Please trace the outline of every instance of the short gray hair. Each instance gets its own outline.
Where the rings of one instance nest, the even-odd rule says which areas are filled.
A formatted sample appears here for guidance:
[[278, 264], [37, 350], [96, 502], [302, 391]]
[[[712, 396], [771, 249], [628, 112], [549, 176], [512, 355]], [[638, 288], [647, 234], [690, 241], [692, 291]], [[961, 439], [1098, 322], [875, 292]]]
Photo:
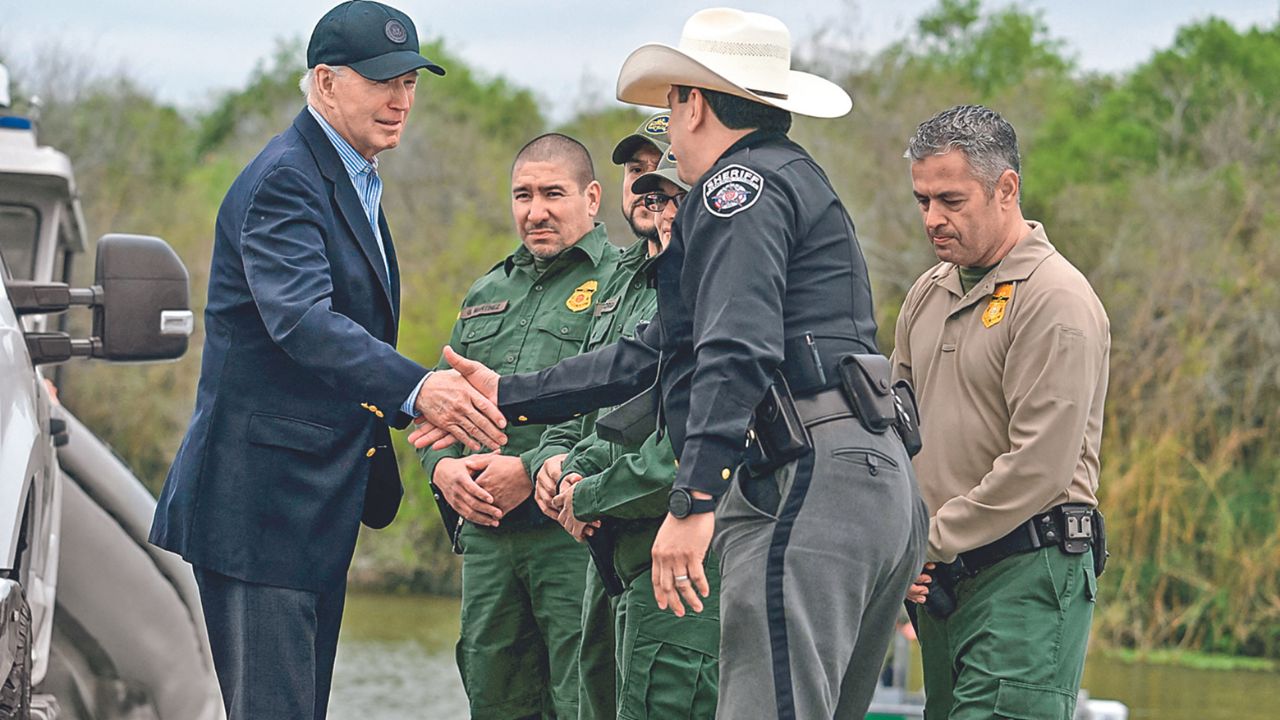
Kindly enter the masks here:
[[995, 111], [980, 105], [961, 105], [944, 110], [919, 125], [914, 135], [909, 139], [905, 157], [917, 162], [930, 156], [945, 155], [954, 148], [963, 152], [973, 173], [989, 194], [993, 193], [1000, 176], [1010, 168], [1020, 177], [1020, 159], [1016, 133], [1011, 124]]
[[[315, 68], [308, 68], [299, 81], [299, 88], [304, 96], [309, 99], [313, 88], [315, 77]], [[345, 66], [334, 66], [324, 65], [334, 71], [335, 76], [341, 76], [345, 70]]]

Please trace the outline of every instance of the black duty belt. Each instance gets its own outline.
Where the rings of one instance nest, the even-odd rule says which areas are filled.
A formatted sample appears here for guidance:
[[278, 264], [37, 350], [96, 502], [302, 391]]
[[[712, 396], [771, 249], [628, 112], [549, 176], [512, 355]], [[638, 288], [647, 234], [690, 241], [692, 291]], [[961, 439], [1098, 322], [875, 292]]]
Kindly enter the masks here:
[[821, 391], [806, 397], [798, 397], [794, 399], [795, 407], [805, 427], [810, 427], [827, 422], [847, 418], [856, 418], [856, 414], [844, 391], [840, 387]]
[[1056, 546], [1070, 554], [1082, 554], [1092, 547], [1095, 535], [1094, 520], [1097, 515], [1093, 507], [1081, 504], [1063, 504], [1037, 515], [1021, 524], [1008, 534], [984, 546], [958, 554], [957, 570], [966, 575], [972, 575], [1002, 560], [1017, 554], [1034, 551], [1046, 547]]
[[833, 337], [805, 333], [784, 341], [784, 359], [779, 369], [788, 382], [791, 392], [798, 396], [809, 395], [816, 391], [837, 387], [840, 382], [835, 370], [840, 357], [846, 354], [871, 353], [876, 351], [853, 338]]

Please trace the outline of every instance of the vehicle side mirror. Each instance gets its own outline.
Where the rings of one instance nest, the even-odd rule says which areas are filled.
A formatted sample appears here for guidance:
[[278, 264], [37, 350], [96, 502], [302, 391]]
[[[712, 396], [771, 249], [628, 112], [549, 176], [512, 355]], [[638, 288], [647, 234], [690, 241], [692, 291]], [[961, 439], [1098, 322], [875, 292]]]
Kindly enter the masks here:
[[101, 288], [101, 301], [94, 309], [93, 336], [101, 345], [94, 348], [93, 356], [113, 361], [150, 361], [180, 358], [186, 351], [195, 320], [189, 302], [189, 278], [185, 266], [170, 246], [158, 237], [123, 234], [107, 234], [100, 239], [97, 246], [95, 284]]

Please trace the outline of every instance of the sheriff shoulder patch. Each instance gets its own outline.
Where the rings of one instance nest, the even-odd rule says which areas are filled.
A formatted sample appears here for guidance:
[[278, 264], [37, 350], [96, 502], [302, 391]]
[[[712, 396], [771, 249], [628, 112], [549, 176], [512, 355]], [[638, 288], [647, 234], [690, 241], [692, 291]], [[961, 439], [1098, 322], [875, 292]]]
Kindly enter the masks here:
[[579, 312], [591, 306], [592, 297], [598, 286], [597, 280], [589, 280], [576, 288], [566, 302], [566, 307], [573, 312]]
[[764, 185], [763, 178], [757, 173], [740, 165], [733, 164], [727, 166], [706, 181], [703, 186], [704, 204], [707, 210], [718, 217], [728, 217], [748, 209], [758, 200]]
[[982, 316], [983, 327], [990, 328], [999, 323], [1004, 317], [1006, 307], [1013, 294], [1014, 283], [1002, 283], [996, 287]]

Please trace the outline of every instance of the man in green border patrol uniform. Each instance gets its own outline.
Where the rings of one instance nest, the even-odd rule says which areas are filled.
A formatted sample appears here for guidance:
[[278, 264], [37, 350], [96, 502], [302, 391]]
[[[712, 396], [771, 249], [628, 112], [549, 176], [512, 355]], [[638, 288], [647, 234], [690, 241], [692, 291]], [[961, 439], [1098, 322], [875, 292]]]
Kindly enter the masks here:
[[[643, 198], [632, 191], [632, 186], [639, 178], [656, 169], [669, 147], [666, 133], [669, 116], [665, 111], [646, 118], [633, 132], [619, 141], [613, 149], [611, 160], [622, 167], [621, 209], [637, 241], [622, 252], [615, 274], [596, 296], [600, 299], [593, 311], [593, 324], [588, 333], [586, 348], [598, 346], [606, 333], [611, 343], [625, 324], [633, 331], [635, 322], [650, 319], [652, 312], [638, 317], [633, 311], [636, 304], [653, 295], [638, 268], [659, 251], [657, 215], [644, 206]], [[617, 716], [614, 599], [605, 590], [594, 566], [588, 562], [586, 582], [587, 588], [582, 605], [582, 640], [579, 651], [579, 720], [611, 720]], [[561, 475], [562, 464], [569, 450], [594, 429], [595, 412], [548, 428], [528, 466], [536, 468], [535, 499], [549, 517], [558, 518], [561, 508], [552, 504]], [[588, 541], [608, 558], [610, 541], [603, 534]], [[620, 318], [636, 318], [624, 324]]]
[[[420, 457], [435, 490], [466, 522], [449, 529], [463, 556], [463, 597], [457, 660], [474, 719], [577, 718], [579, 616], [564, 609], [581, 606], [587, 559], [585, 549], [541, 513], [532, 499], [534, 470], [528, 464], [545, 426], [530, 425], [512, 430], [501, 453], [469, 454], [459, 445], [423, 452]], [[602, 194], [586, 148], [572, 138], [552, 133], [535, 138], [517, 154], [512, 171], [512, 210], [522, 245], [475, 283], [468, 292], [451, 336], [451, 346], [503, 373], [536, 371], [580, 351], [600, 287], [616, 269], [618, 252], [607, 240], [604, 226], [594, 222]]]
[[[715, 714], [718, 673], [719, 615], [718, 605], [719, 583], [718, 559], [709, 553], [703, 565], [711, 588], [701, 613], [676, 617], [658, 608], [654, 595], [650, 554], [655, 536], [666, 516], [667, 499], [676, 475], [675, 456], [667, 436], [653, 433], [636, 448], [605, 442], [592, 432], [571, 450], [563, 466], [560, 521], [572, 531], [583, 522], [598, 524], [595, 533], [612, 539], [612, 566], [622, 586], [615, 607], [616, 621], [618, 685], [617, 717], [622, 720], [709, 718]], [[606, 293], [586, 351], [626, 338], [634, 338], [636, 326], [651, 319], [657, 309], [657, 293], [652, 287], [656, 254], [652, 252], [629, 272], [616, 274], [612, 286], [627, 291], [622, 306], [609, 307], [614, 294]], [[662, 249], [669, 242], [676, 209], [689, 190], [678, 178], [673, 155], [669, 151], [658, 169], [634, 182], [633, 191], [643, 197], [649, 209], [661, 212], [658, 225]]]
[[1070, 720], [1074, 713], [1096, 594], [1096, 561], [1106, 559], [1101, 520], [1095, 509], [1110, 337], [1106, 313], [1085, 277], [1052, 246], [1041, 224], [1025, 220], [1021, 212], [1018, 145], [1014, 128], [996, 112], [982, 106], [956, 106], [922, 123], [908, 145], [913, 190], [939, 263], [921, 276], [908, 292], [896, 328], [894, 376], [909, 379], [919, 391], [924, 448], [915, 459], [921, 490], [931, 514], [926, 570], [907, 595], [926, 610], [917, 614], [927, 696], [926, 717], [939, 720], [985, 720], [996, 717], [1036, 720]]

